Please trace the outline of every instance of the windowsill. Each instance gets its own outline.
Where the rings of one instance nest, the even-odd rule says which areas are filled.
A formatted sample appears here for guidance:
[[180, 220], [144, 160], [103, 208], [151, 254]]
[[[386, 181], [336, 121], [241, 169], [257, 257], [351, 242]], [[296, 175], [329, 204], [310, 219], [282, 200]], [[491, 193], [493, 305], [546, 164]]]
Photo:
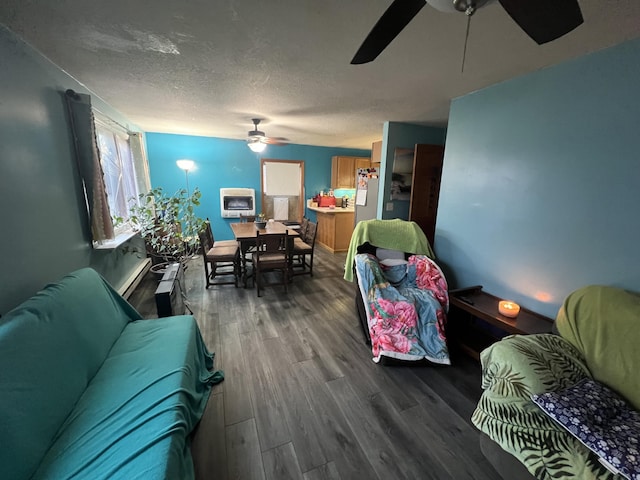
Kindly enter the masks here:
[[118, 234], [114, 239], [100, 243], [96, 242], [93, 242], [93, 248], [97, 250], [111, 250], [115, 249], [130, 239], [138, 233], [134, 231], [129, 231]]

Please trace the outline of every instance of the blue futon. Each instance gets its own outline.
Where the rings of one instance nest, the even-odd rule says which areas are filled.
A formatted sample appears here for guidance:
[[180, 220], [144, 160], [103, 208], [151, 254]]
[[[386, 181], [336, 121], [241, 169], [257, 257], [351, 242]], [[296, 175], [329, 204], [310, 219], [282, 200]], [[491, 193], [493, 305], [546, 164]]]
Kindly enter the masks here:
[[207, 351], [194, 318], [190, 316], [178, 316], [146, 321], [93, 270], [87, 268], [71, 273], [59, 282], [50, 285], [0, 319], [0, 478], [16, 480], [29, 479], [188, 479], [194, 476], [188, 437], [204, 411], [212, 385], [222, 379], [222, 372], [212, 372], [213, 356]]

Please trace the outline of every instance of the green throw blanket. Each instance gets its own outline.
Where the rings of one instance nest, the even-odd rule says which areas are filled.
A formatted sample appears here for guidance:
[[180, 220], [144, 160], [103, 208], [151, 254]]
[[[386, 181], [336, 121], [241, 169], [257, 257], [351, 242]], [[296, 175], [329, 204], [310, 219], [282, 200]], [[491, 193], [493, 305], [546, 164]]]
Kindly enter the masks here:
[[357, 253], [357, 247], [367, 242], [377, 247], [396, 250], [413, 254], [426, 255], [435, 260], [435, 256], [423, 231], [416, 223], [399, 219], [391, 220], [374, 220], [360, 221], [356, 226], [352, 235], [345, 265], [344, 280], [353, 281], [353, 273], [352, 268], [354, 258]]
[[539, 479], [573, 478], [580, 479], [604, 479], [623, 478], [614, 475], [604, 468], [593, 453], [570, 433], [558, 425], [532, 402], [531, 395], [560, 390], [572, 386], [585, 377], [601, 382], [625, 397], [636, 409], [640, 408], [640, 376], [636, 373], [640, 363], [640, 296], [617, 288], [602, 286], [588, 286], [575, 291], [566, 298], [557, 316], [556, 325], [560, 336], [547, 334], [508, 337], [484, 350], [481, 355], [483, 370], [483, 393], [471, 421], [505, 450], [517, 458]]
[[540, 334], [525, 336], [519, 335], [507, 337], [482, 352], [481, 359], [483, 370], [482, 386], [484, 391], [472, 418], [474, 425], [523, 463], [537, 479], [549, 479], [612, 480], [616, 477], [600, 464], [596, 456], [577, 439], [557, 424], [530, 400], [532, 394], [558, 390], [571, 386], [583, 378], [590, 376], [584, 359], [580, 352], [568, 342], [559, 336], [550, 334]]
[[567, 298], [559, 312], [556, 323], [560, 335], [582, 352], [590, 372], [594, 379], [607, 385], [619, 393], [640, 411], [640, 376], [637, 371], [640, 366], [640, 350], [639, 346], [640, 334], [640, 295], [629, 292], [622, 289], [604, 286], [590, 286], [579, 289]]

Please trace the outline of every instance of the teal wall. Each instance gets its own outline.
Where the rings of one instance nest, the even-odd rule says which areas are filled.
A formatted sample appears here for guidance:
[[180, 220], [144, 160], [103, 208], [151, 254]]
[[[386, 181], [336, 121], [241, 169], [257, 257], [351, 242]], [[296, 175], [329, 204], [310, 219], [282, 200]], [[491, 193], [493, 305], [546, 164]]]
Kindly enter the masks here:
[[[398, 218], [408, 220], [410, 201], [390, 200], [393, 163], [395, 148], [412, 148], [417, 144], [444, 145], [446, 129], [398, 122], [385, 122], [383, 128], [383, 140], [380, 178], [382, 179], [380, 183], [383, 188], [378, 198], [378, 218], [387, 219]], [[386, 203], [393, 203], [393, 210], [387, 212]]]
[[[331, 157], [336, 155], [355, 156], [370, 156], [370, 150], [351, 149], [300, 145], [270, 146], [260, 154], [251, 152], [244, 141], [218, 138], [156, 133], [146, 133], [151, 182], [153, 187], [162, 187], [165, 191], [172, 193], [186, 186], [185, 173], [176, 166], [176, 159], [187, 158], [195, 161], [196, 167], [189, 175], [189, 188], [199, 187], [202, 193], [202, 204], [196, 213], [200, 216], [210, 218], [216, 239], [230, 239], [234, 237], [228, 224], [238, 219], [222, 219], [220, 212], [219, 188], [233, 187], [254, 188], [256, 192], [256, 211], [260, 212], [261, 204], [260, 191], [261, 185], [260, 158], [304, 161], [305, 177], [305, 196], [309, 198], [322, 190], [328, 191], [331, 181]], [[315, 221], [315, 213], [307, 210], [306, 215]]]
[[640, 291], [640, 223], [638, 212], [640, 205], [640, 150], [637, 143], [640, 130], [640, 39], [605, 50], [476, 92], [453, 101], [449, 121], [435, 243], [436, 254], [449, 274], [450, 282], [458, 286], [482, 284], [486, 290], [500, 297], [509, 297], [536, 311], [554, 317], [564, 297], [573, 290], [587, 284], [607, 284]]
[[[70, 88], [83, 93], [90, 93], [76, 81], [43, 57], [0, 24], [0, 56], [2, 63], [0, 78], [0, 203], [2, 207], [2, 234], [0, 238], [0, 250], [3, 254], [0, 272], [0, 315], [31, 296], [46, 284], [77, 268], [92, 266], [102, 274], [117, 288], [141, 260], [135, 256], [118, 251], [93, 251], [80, 179], [77, 173], [71, 139], [67, 123], [63, 93]], [[122, 123], [127, 121], [105, 104], [96, 100], [95, 104], [105, 113]]]

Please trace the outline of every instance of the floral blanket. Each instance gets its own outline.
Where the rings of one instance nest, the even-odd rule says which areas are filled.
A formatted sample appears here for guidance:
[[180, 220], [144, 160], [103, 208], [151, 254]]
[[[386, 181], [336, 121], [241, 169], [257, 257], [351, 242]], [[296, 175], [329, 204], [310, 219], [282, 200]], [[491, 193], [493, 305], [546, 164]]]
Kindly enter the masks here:
[[373, 360], [378, 363], [383, 356], [405, 360], [417, 360], [426, 359], [432, 362], [449, 365], [450, 361], [446, 342], [445, 331], [446, 315], [449, 305], [446, 280], [438, 265], [425, 255], [414, 255], [409, 257], [408, 261], [393, 265], [382, 265], [375, 256], [368, 254], [357, 254], [355, 258], [355, 268], [366, 311], [372, 346]]

